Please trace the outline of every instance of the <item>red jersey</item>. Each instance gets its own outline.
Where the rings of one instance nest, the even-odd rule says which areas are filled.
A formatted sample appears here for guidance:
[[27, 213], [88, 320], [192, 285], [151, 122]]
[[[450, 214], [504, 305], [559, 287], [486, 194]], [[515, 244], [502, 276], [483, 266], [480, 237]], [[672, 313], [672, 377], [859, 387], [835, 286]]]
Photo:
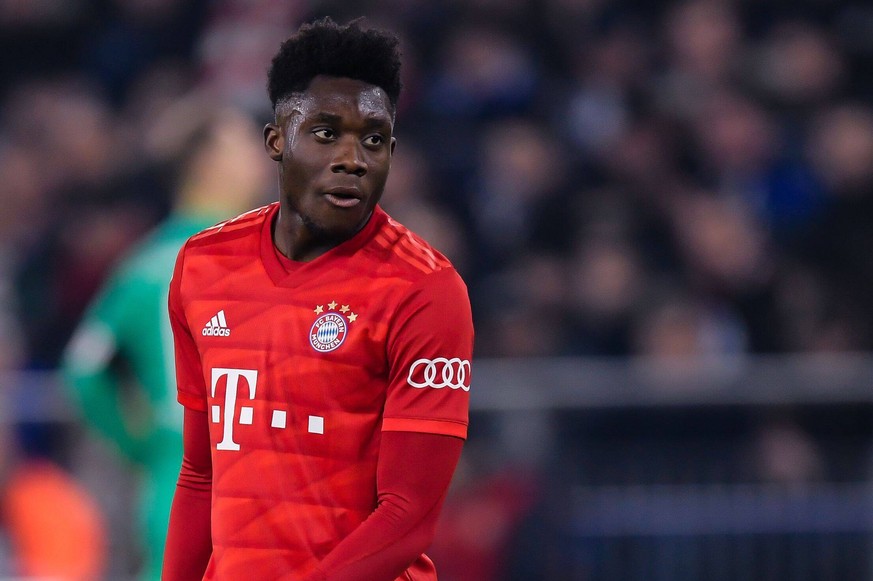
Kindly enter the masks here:
[[[270, 232], [279, 207], [277, 202], [209, 229], [189, 239], [178, 257], [170, 291], [170, 313], [176, 340], [178, 399], [183, 405], [209, 414], [212, 452], [212, 554], [205, 579], [298, 579], [307, 573], [376, 508], [376, 467], [381, 431], [411, 431], [466, 437], [473, 335], [470, 307], [465, 285], [447, 259], [377, 207], [367, 225], [353, 237], [310, 262], [293, 262], [277, 252]], [[400, 579], [436, 580], [432, 563], [423, 554]]]

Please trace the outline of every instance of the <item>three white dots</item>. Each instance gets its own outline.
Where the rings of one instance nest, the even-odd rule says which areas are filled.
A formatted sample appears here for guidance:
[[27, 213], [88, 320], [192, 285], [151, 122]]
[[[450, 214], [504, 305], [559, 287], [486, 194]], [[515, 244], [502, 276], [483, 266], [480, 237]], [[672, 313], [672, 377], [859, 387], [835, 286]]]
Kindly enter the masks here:
[[[324, 417], [311, 415], [308, 418], [308, 433], [324, 435]], [[287, 428], [287, 412], [283, 410], [272, 410], [271, 427], [281, 429]], [[251, 425], [253, 422], [253, 408], [250, 406], [240, 406], [240, 414], [239, 423], [243, 425]], [[212, 413], [212, 422], [217, 424], [220, 420], [220, 407], [214, 404], [211, 409]]]

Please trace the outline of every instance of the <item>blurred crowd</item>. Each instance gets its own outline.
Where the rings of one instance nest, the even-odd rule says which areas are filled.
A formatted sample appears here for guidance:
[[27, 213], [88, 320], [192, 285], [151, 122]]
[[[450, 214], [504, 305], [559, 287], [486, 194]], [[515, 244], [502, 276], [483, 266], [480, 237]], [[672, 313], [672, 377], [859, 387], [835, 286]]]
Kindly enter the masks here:
[[[0, 365], [9, 368], [52, 368], [84, 307], [113, 263], [169, 210], [172, 194], [162, 157], [150, 137], [153, 122], [171, 103], [195, 91], [228, 100], [260, 123], [270, 116], [264, 89], [265, 68], [278, 43], [303, 20], [329, 13], [340, 21], [366, 14], [369, 24], [398, 30], [403, 38], [405, 90], [398, 115], [398, 149], [384, 204], [389, 212], [441, 248], [461, 268], [473, 296], [479, 356], [575, 355], [687, 355], [864, 350], [873, 347], [873, 263], [866, 254], [873, 245], [873, 78], [863, 72], [873, 63], [873, 8], [863, 2], [699, 0], [664, 2], [588, 0], [371, 0], [366, 2], [219, 0], [3, 0], [0, 4], [0, 168], [3, 178], [0, 225]], [[264, 203], [275, 199], [274, 184], [264, 183]]]
[[[271, 118], [265, 87], [267, 67], [280, 42], [303, 21], [328, 14], [340, 22], [366, 15], [368, 24], [400, 32], [404, 54], [403, 89], [397, 119], [398, 145], [383, 204], [390, 214], [441, 249], [459, 267], [470, 289], [477, 329], [476, 356], [604, 355], [657, 357], [864, 351], [873, 349], [873, 78], [873, 8], [861, 0], [445, 0], [0, 0], [0, 224], [0, 370], [54, 369], [83, 311], [118, 259], [169, 213], [173, 205], [175, 155], [160, 119], [180, 100], [222, 101], [261, 126]], [[277, 199], [266, 156], [261, 201]], [[225, 163], [258, 164], [248, 156], [230, 156]]]

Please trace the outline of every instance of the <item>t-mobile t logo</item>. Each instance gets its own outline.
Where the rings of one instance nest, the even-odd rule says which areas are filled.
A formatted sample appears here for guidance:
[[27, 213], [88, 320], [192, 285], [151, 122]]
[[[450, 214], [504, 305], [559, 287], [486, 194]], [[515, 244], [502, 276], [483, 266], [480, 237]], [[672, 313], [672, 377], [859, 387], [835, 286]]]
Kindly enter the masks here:
[[[236, 414], [236, 404], [240, 378], [243, 377], [248, 386], [248, 396], [251, 401], [255, 399], [258, 371], [254, 370], [223, 368], [212, 368], [211, 387], [211, 396], [215, 399], [217, 386], [221, 377], [226, 377], [226, 388], [224, 401], [223, 434], [222, 440], [215, 446], [219, 450], [239, 450], [241, 446], [233, 440], [233, 425]], [[252, 425], [253, 407], [249, 406], [240, 406], [239, 411], [239, 424]], [[221, 406], [212, 404], [211, 413], [211, 421], [218, 424], [221, 420]]]

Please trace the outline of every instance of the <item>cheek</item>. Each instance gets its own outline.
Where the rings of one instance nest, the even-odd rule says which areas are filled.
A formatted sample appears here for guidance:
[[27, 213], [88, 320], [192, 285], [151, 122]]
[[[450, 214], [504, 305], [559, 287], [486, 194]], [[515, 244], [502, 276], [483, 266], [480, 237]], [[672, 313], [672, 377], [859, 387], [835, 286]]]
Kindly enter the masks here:
[[384, 183], [388, 176], [391, 163], [391, 157], [388, 155], [373, 158], [369, 163], [370, 171], [371, 176], [376, 180]]
[[285, 158], [284, 168], [286, 176], [292, 177], [297, 181], [301, 180], [305, 183], [288, 184], [293, 187], [299, 187], [319, 174], [323, 167], [322, 163], [310, 154], [306, 154], [298, 150], [292, 151]]
[[384, 187], [387, 182], [388, 176], [388, 167], [384, 168], [381, 168], [377, 171], [371, 173], [373, 184], [376, 189], [380, 190]]

